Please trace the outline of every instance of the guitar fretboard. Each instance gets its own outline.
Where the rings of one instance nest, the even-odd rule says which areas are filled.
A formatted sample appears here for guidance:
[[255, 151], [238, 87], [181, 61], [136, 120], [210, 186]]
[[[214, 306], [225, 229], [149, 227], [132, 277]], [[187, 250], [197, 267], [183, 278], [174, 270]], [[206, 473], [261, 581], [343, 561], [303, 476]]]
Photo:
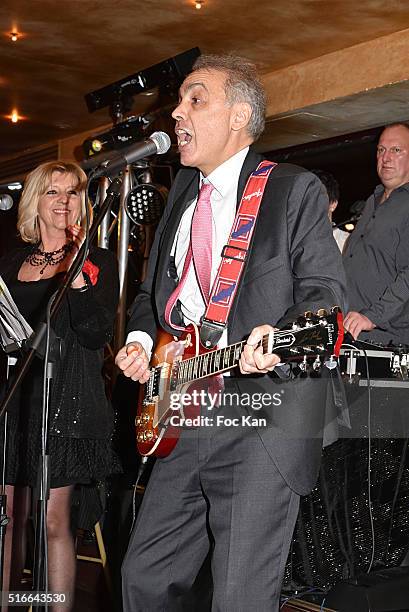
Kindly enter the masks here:
[[[244, 346], [247, 341], [242, 341], [223, 348], [219, 349], [191, 358], [179, 362], [176, 384], [181, 385], [189, 383], [199, 379], [218, 374], [229, 370], [237, 366]], [[269, 333], [262, 337], [261, 343], [264, 353], [268, 352]], [[285, 335], [287, 331], [276, 331], [275, 336]]]
[[[180, 361], [177, 368], [174, 372], [173, 381], [173, 386], [183, 385], [212, 375], [216, 375], [229, 370], [237, 366], [244, 346], [247, 341], [242, 341], [223, 348], [214, 350], [197, 356]], [[310, 343], [313, 338], [316, 341], [311, 344], [317, 344], [317, 340], [322, 341], [321, 334], [324, 332], [322, 326], [318, 324], [313, 324], [299, 330], [277, 330], [271, 332], [272, 338], [271, 347], [269, 347], [270, 333], [263, 336], [261, 342], [263, 353], [268, 353], [270, 348], [271, 352], [280, 354], [285, 350], [297, 352], [297, 348], [293, 349], [288, 343], [280, 348], [280, 339], [285, 339], [291, 336], [295, 346], [300, 346]], [[314, 337], [314, 334], [318, 331], [318, 336]]]
[[183, 385], [199, 379], [218, 374], [233, 368], [237, 365], [245, 342], [243, 341], [238, 343], [184, 360], [179, 363], [177, 375], [177, 385]]

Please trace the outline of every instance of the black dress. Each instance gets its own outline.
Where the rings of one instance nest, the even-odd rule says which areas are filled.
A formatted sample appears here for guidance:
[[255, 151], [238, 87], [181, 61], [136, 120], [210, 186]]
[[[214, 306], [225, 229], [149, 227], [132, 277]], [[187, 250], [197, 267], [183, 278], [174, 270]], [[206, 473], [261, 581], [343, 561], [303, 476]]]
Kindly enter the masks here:
[[[109, 474], [119, 471], [119, 464], [110, 442], [113, 426], [113, 412], [106, 399], [101, 371], [103, 360], [104, 329], [98, 330], [94, 325], [94, 339], [101, 334], [100, 340], [101, 348], [90, 348], [82, 345], [84, 338], [74, 332], [82, 316], [81, 325], [87, 327], [92, 317], [92, 310], [87, 314], [87, 308], [103, 309], [105, 323], [112, 329], [116, 308], [117, 282], [116, 266], [112, 254], [96, 249], [89, 255], [98, 265], [100, 275], [95, 285], [100, 284], [100, 288], [91, 287], [89, 296], [72, 292], [63, 305], [54, 325], [57, 335], [63, 339], [63, 357], [56, 367], [56, 374], [51, 386], [48, 451], [50, 456], [50, 483], [52, 488], [101, 480]], [[36, 486], [41, 448], [41, 421], [43, 370], [43, 360], [35, 356], [23, 382], [8, 410], [6, 466], [6, 483], [11, 484]], [[15, 264], [6, 268], [7, 285], [20, 311], [34, 329], [43, 320], [47, 302], [62, 280], [62, 274], [32, 282], [19, 281], [17, 277], [19, 268], [27, 253], [26, 248]], [[111, 282], [102, 290], [103, 277], [110, 278]], [[101, 303], [101, 296], [111, 302], [105, 305]], [[0, 439], [4, 445], [2, 425]]]

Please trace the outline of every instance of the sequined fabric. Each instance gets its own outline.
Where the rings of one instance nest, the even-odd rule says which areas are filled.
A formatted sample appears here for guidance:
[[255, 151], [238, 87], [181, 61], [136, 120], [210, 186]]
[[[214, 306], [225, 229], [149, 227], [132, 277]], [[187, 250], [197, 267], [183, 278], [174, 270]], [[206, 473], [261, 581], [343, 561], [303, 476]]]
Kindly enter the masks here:
[[[52, 486], [63, 486], [59, 483], [89, 482], [117, 470], [117, 464], [110, 448], [110, 440], [113, 428], [113, 411], [106, 397], [102, 373], [104, 344], [111, 338], [118, 296], [118, 281], [114, 254], [100, 249], [93, 249], [90, 256], [100, 270], [98, 282], [85, 292], [69, 291], [53, 323], [54, 332], [63, 340], [62, 358], [57, 362], [51, 386], [50, 415], [49, 422]], [[42, 361], [36, 357], [9, 409], [9, 441], [7, 459], [7, 481], [34, 485], [40, 449], [42, 388]], [[27, 249], [22, 249], [17, 253], [0, 261], [0, 273], [6, 281], [21, 311], [34, 328], [44, 316], [45, 304], [61, 280], [57, 277], [30, 283], [23, 283], [17, 280], [18, 271], [27, 254]]]
[[[372, 555], [372, 539], [368, 498], [368, 439], [343, 439], [325, 449], [318, 483], [311, 494], [302, 499], [291, 552], [287, 566], [285, 585], [307, 585], [326, 589], [345, 577], [353, 577], [368, 570]], [[371, 451], [371, 491], [375, 538], [373, 569], [396, 566], [400, 564], [409, 548], [409, 464], [408, 441], [404, 439], [373, 439]]]

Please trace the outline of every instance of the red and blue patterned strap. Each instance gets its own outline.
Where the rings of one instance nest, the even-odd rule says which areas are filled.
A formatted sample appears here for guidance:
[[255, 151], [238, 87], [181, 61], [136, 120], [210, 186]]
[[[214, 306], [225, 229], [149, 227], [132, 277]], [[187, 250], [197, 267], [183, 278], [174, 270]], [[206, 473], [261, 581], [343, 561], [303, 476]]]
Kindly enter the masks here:
[[222, 252], [222, 258], [212, 289], [208, 305], [202, 321], [200, 336], [203, 344], [207, 349], [216, 345], [224, 330], [239, 284], [246, 260], [265, 188], [270, 174], [277, 165], [274, 161], [263, 160], [250, 176], [247, 182], [232, 228], [229, 239]]

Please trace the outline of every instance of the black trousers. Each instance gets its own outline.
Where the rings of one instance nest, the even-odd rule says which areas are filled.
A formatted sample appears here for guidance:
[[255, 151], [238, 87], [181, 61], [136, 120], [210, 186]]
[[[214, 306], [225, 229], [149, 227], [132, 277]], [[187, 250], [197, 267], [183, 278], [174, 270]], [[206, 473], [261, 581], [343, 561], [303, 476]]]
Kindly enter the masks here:
[[[214, 590], [212, 606], [213, 612], [277, 612], [282, 579], [299, 505], [299, 496], [289, 489], [264, 447], [256, 429], [248, 426], [219, 426], [215, 425], [184, 430], [175, 450], [167, 457], [156, 462], [139, 512], [122, 568], [124, 612], [140, 612], [179, 611], [183, 609], [183, 596], [190, 588], [210, 548]], [[215, 409], [236, 418], [247, 414], [245, 407]]]

